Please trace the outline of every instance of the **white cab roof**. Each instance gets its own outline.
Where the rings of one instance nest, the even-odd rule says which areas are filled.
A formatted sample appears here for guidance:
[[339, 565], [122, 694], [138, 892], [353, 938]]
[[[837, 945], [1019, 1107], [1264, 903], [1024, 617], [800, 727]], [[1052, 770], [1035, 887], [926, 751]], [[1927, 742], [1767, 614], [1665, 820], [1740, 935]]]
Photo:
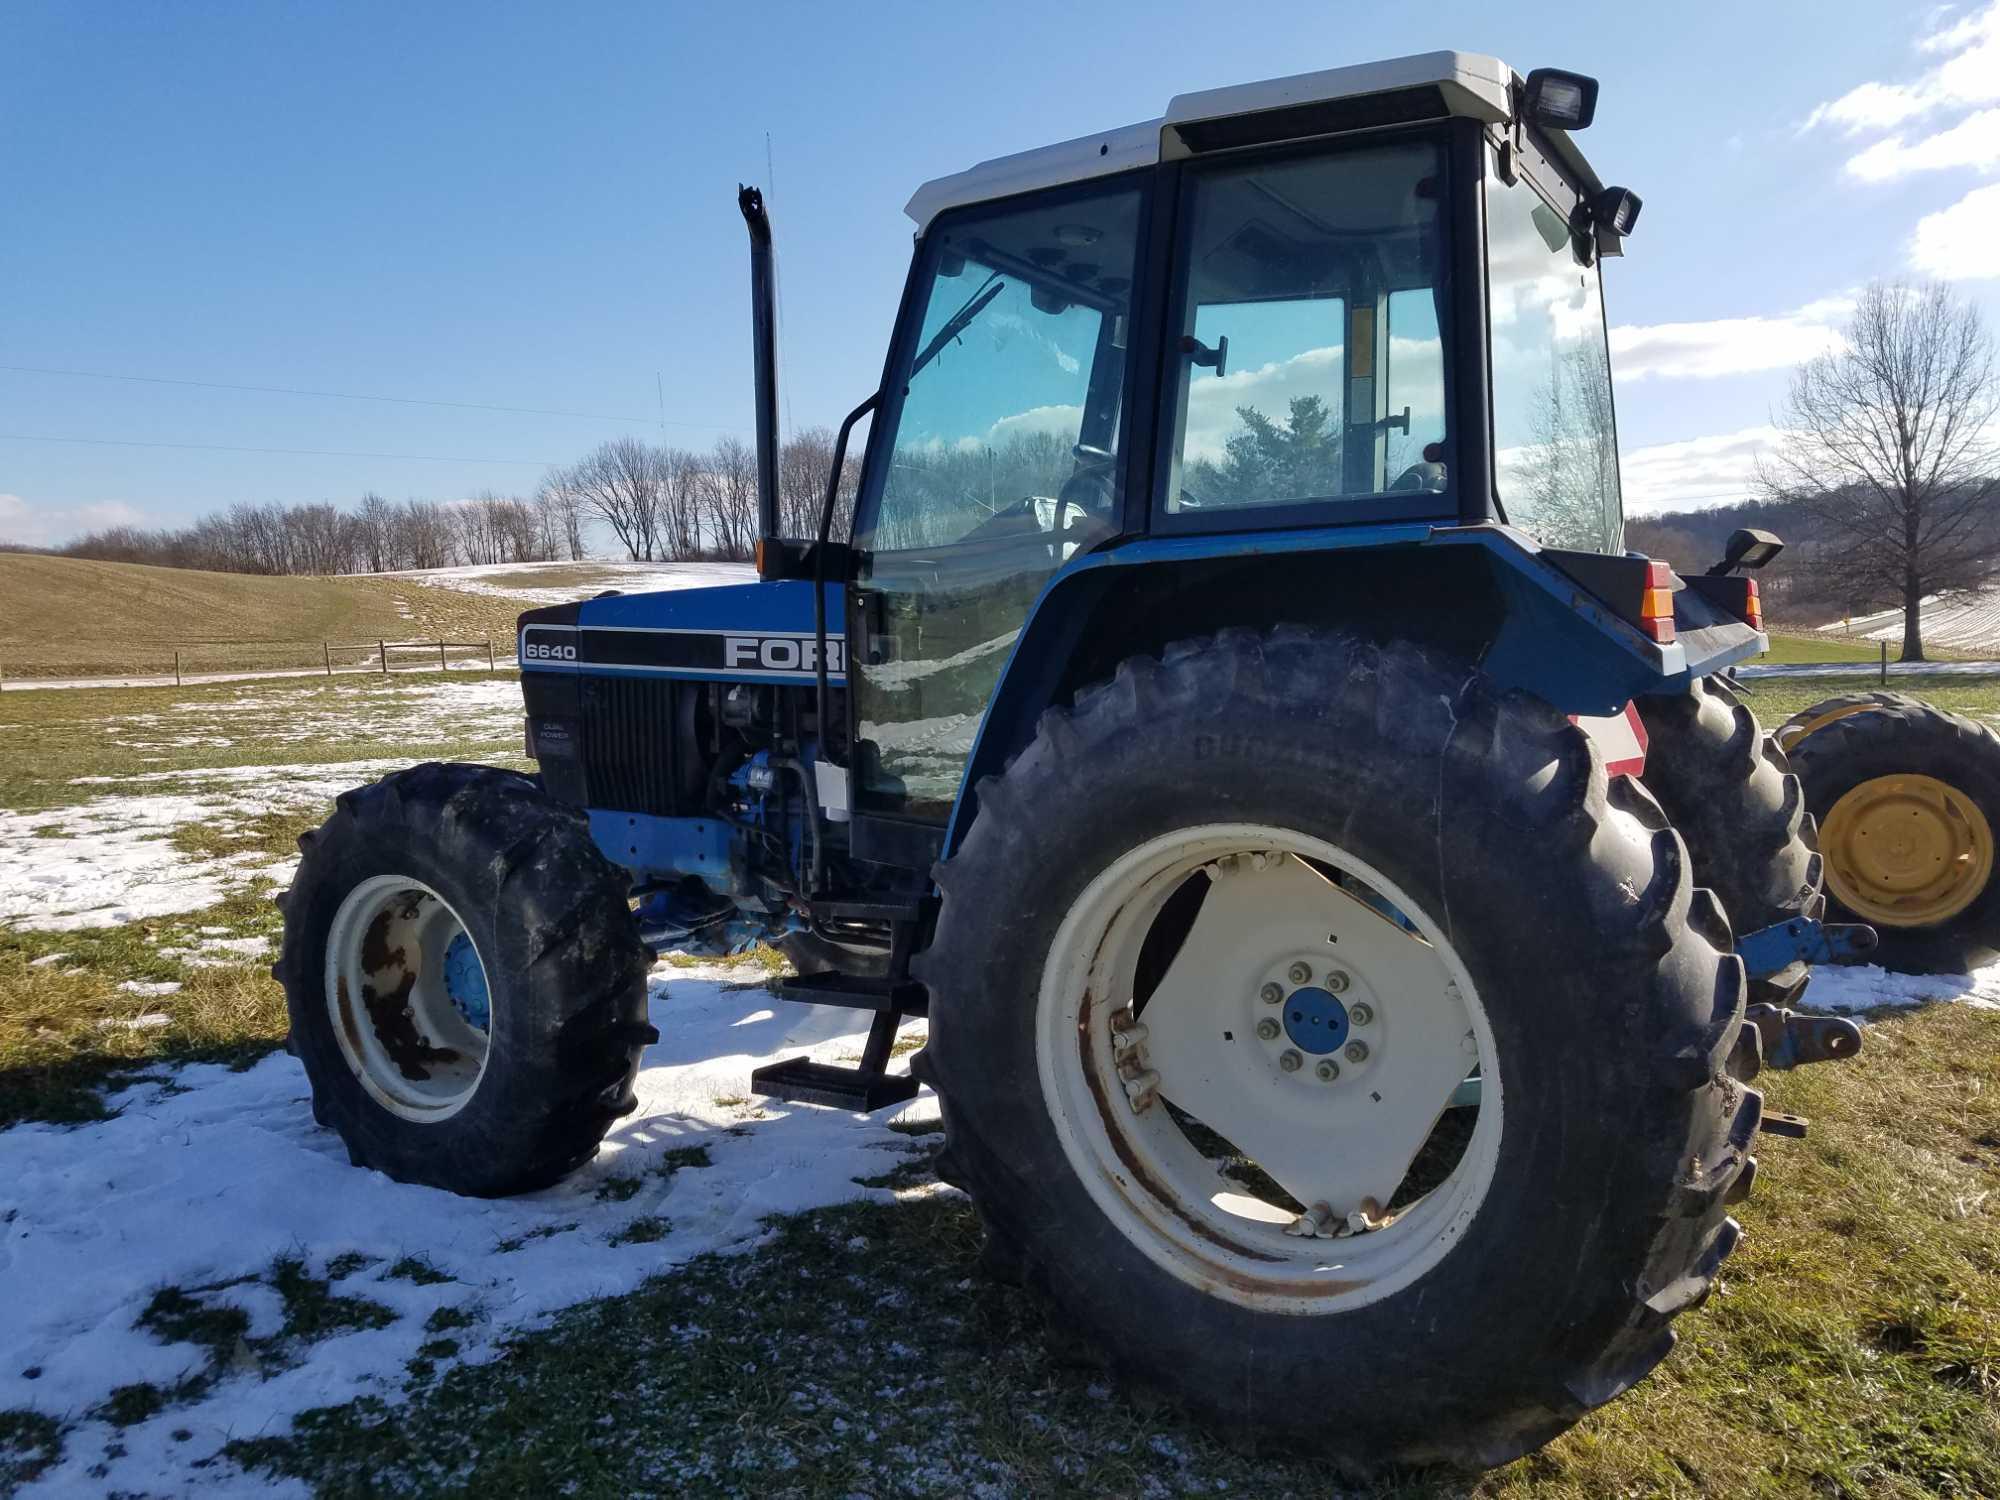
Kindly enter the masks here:
[[1509, 119], [1512, 69], [1490, 56], [1453, 52], [1433, 52], [1393, 60], [1329, 69], [1290, 77], [1177, 95], [1161, 118], [979, 163], [966, 171], [930, 181], [917, 190], [905, 209], [921, 231], [937, 214], [951, 208], [1158, 163], [1169, 131], [1183, 125], [1300, 105], [1429, 86], [1439, 88], [1450, 114], [1495, 123]]

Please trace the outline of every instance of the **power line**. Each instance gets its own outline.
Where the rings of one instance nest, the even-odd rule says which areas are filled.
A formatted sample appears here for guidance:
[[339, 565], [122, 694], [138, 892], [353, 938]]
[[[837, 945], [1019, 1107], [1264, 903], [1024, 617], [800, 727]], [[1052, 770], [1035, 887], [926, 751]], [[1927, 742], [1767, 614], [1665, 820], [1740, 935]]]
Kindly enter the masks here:
[[[203, 381], [197, 380], [0, 364], [0, 371], [135, 383], [144, 383], [221, 390], [397, 404], [409, 404], [505, 413], [545, 415], [641, 424], [649, 420], [631, 416], [432, 399], [335, 392], [310, 389]], [[724, 432], [734, 430], [717, 424], [680, 421], [667, 422], [661, 419], [665, 425]]]
[[226, 452], [272, 455], [348, 457], [528, 466], [544, 468], [556, 466], [556, 461], [491, 458], [478, 458], [346, 450], [306, 450], [283, 448], [105, 439], [101, 438], [0, 433], [0, 441], [53, 443], [61, 444]]

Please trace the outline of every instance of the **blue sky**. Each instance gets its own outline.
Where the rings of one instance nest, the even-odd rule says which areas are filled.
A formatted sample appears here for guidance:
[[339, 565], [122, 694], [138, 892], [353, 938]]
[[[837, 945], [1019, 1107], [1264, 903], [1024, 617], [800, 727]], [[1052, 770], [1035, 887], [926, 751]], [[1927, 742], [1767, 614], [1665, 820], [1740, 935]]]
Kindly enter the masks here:
[[[10, 1], [0, 23], [0, 365], [542, 409], [537, 413], [330, 399], [0, 370], [0, 537], [47, 542], [103, 521], [173, 522], [230, 502], [531, 491], [542, 469], [625, 431], [660, 436], [695, 446], [749, 427], [747, 278], [735, 183], [764, 180], [768, 130], [783, 281], [786, 406], [794, 425], [833, 421], [874, 384], [910, 252], [903, 202], [918, 183], [986, 157], [1156, 115], [1177, 92], [1447, 46], [1591, 72], [1604, 82], [1598, 119], [1582, 142], [1602, 173], [1646, 197], [1641, 229], [1608, 280], [1629, 496], [1635, 509], [1736, 494], [1794, 360], [1827, 344], [1852, 290], [1874, 276], [1947, 273], [1991, 311], [2000, 303], [2000, 10], [1795, 0], [1724, 7], [1225, 6], [1156, 0], [1085, 7], [273, 4], [143, 5]], [[226, 452], [220, 448], [297, 449], [421, 458]], [[77, 438], [195, 447], [82, 445], [22, 439]]]

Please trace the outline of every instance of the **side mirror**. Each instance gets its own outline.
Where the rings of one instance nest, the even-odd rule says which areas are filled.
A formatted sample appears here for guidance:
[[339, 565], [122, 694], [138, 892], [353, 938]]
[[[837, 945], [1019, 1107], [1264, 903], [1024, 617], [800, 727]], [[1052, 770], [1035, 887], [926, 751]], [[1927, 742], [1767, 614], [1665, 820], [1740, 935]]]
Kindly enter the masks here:
[[1724, 559], [1710, 568], [1707, 575], [1713, 577], [1727, 576], [1737, 570], [1754, 571], [1766, 565], [1782, 552], [1785, 545], [1774, 533], [1752, 528], [1741, 528], [1732, 533], [1726, 545]]

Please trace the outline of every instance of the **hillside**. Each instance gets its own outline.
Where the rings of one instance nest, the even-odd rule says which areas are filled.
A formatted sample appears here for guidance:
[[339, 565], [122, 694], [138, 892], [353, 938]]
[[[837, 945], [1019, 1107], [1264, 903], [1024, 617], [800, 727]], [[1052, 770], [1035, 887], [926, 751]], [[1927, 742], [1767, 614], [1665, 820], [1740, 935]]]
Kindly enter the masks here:
[[458, 643], [494, 642], [497, 654], [511, 655], [517, 615], [523, 610], [616, 589], [634, 592], [750, 581], [755, 572], [743, 564], [606, 562], [501, 565], [338, 577], [279, 577], [213, 572], [0, 551], [0, 675], [10, 679], [172, 672], [177, 649], [188, 673], [319, 666], [322, 642], [332, 642], [335, 666], [377, 661], [376, 641], [447, 640]]
[[414, 578], [283, 578], [217, 573], [0, 552], [0, 671], [10, 678], [171, 671], [178, 647], [191, 671], [312, 664], [320, 660], [320, 643], [449, 638], [510, 644], [520, 604], [503, 596], [424, 587]]

